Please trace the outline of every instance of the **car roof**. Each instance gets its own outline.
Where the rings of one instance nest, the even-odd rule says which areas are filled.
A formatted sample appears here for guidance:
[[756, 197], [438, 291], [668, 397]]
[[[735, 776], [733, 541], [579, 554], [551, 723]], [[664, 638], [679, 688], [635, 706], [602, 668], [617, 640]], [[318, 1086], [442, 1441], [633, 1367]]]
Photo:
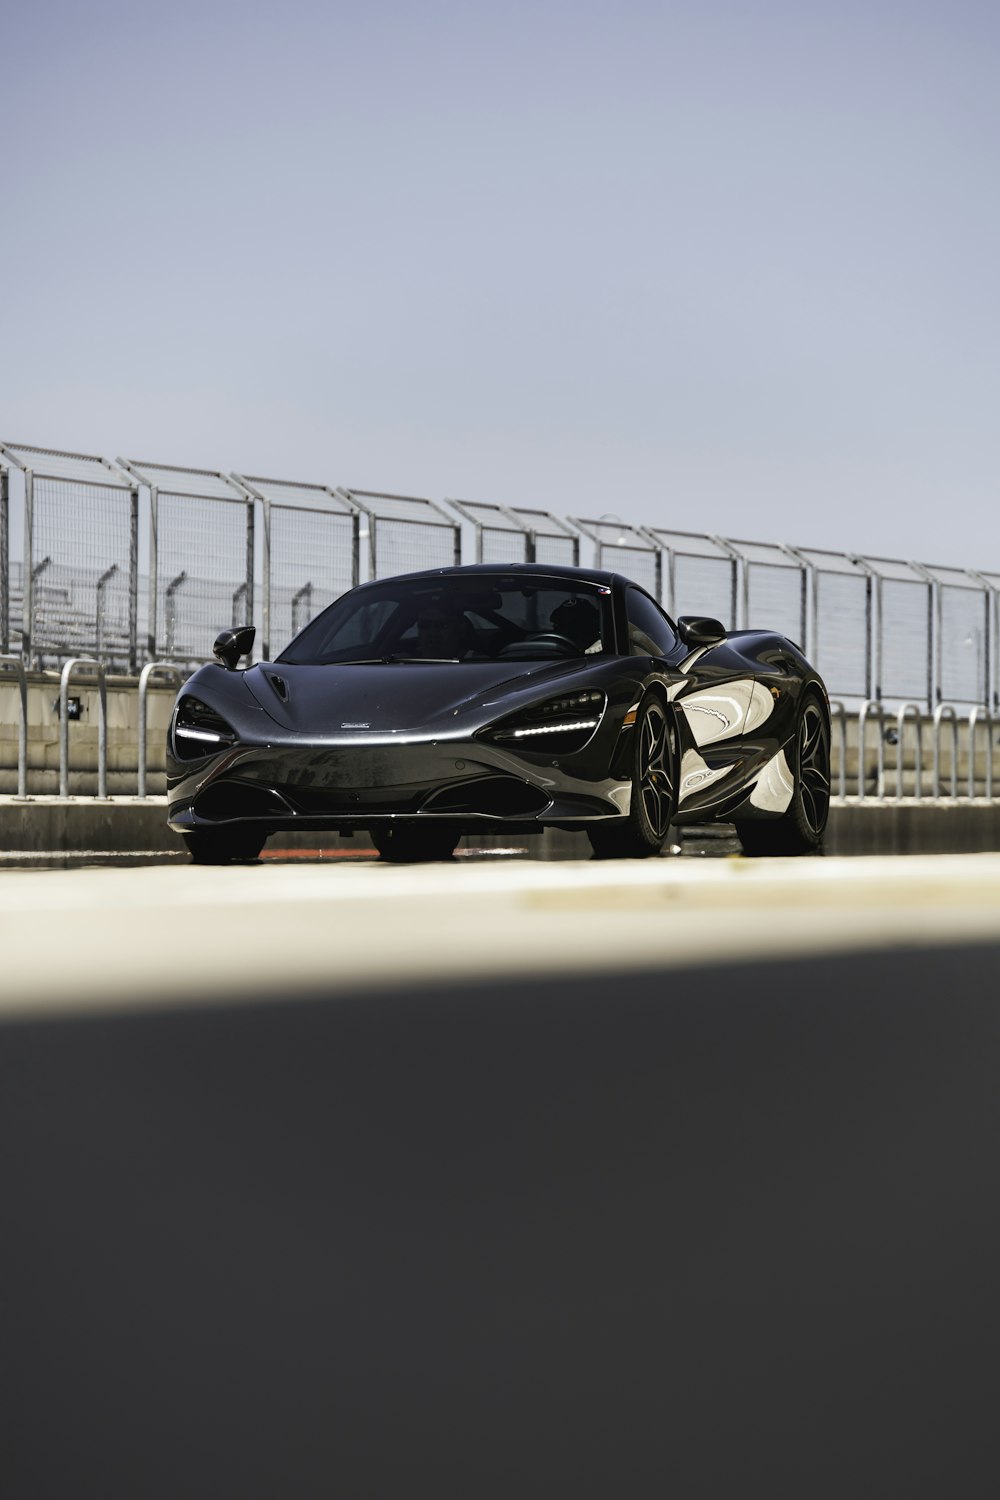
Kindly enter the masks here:
[[[475, 577], [481, 575], [498, 575], [523, 574], [536, 577], [563, 578], [572, 581], [590, 582], [600, 586], [609, 587], [617, 582], [628, 583], [633, 581], [622, 575], [599, 569], [557, 564], [533, 563], [481, 563], [443, 567], [393, 575], [397, 579], [413, 580], [452, 577]], [[377, 578], [369, 581], [360, 587], [367, 587], [370, 583], [386, 583], [389, 578]]]

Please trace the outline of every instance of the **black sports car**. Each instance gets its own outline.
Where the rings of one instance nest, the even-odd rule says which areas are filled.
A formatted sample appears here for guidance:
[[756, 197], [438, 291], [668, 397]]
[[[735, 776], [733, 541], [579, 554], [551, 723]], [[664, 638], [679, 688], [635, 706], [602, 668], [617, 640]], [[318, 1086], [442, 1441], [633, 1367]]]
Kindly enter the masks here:
[[528, 565], [451, 567], [374, 581], [352, 589], [310, 622], [274, 662], [236, 669], [253, 642], [253, 627], [221, 632], [212, 662], [191, 676], [178, 696], [168, 735], [169, 824], [183, 835], [196, 863], [255, 859], [268, 835], [279, 830], [367, 830], [382, 857], [396, 862], [447, 858], [465, 832], [585, 829], [599, 857], [648, 856], [660, 851], [671, 823], [732, 821], [748, 853], [803, 853], [820, 846], [829, 806], [829, 708], [824, 683], [792, 641], [764, 631], [727, 632], [717, 620], [698, 616], [672, 621], [649, 594], [626, 577], [597, 570]]

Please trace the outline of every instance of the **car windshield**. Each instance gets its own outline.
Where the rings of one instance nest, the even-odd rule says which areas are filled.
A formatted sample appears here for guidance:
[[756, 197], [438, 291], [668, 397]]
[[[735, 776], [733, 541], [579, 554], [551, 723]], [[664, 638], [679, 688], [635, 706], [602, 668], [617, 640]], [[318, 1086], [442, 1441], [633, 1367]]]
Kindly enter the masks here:
[[523, 660], [558, 659], [612, 650], [611, 590], [585, 580], [499, 573], [390, 579], [358, 588], [341, 598], [310, 623], [276, 659], [288, 663], [313, 663]]

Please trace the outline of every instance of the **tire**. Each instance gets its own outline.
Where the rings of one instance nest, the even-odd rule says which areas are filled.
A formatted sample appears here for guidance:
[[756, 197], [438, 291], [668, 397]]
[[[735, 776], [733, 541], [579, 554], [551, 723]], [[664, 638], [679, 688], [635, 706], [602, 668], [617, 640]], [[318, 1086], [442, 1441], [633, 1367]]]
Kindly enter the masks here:
[[257, 859], [266, 841], [267, 835], [251, 827], [247, 828], [199, 830], [182, 835], [193, 863], [201, 865], [218, 865], [251, 862]]
[[830, 792], [830, 735], [825, 715], [819, 701], [812, 693], [802, 701], [796, 724], [794, 747], [791, 754], [794, 790], [787, 810], [778, 819], [737, 821], [735, 826], [745, 854], [750, 856], [799, 855], [816, 852], [821, 846], [829, 810]]
[[661, 850], [676, 811], [678, 779], [678, 736], [673, 711], [665, 706], [659, 696], [650, 696], [641, 704], [633, 732], [631, 806], [627, 818], [597, 825], [587, 830], [595, 858], [643, 858], [657, 855]]
[[446, 824], [427, 823], [423, 825], [407, 824], [392, 824], [368, 830], [373, 844], [383, 861], [397, 863], [411, 863], [441, 861], [451, 858], [461, 835]]

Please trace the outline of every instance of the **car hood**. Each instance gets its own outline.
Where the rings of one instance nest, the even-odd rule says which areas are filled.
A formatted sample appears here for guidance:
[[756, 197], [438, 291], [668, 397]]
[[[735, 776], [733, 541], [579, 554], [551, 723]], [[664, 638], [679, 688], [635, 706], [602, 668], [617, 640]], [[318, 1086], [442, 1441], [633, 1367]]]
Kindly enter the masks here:
[[470, 727], [469, 720], [486, 723], [517, 706], [517, 696], [524, 690], [532, 697], [550, 687], [557, 692], [570, 679], [592, 675], [595, 662], [576, 659], [556, 662], [490, 662], [297, 665], [281, 663], [262, 663], [245, 672], [244, 681], [258, 703], [281, 728], [296, 733], [330, 735], [353, 732], [453, 731]]

